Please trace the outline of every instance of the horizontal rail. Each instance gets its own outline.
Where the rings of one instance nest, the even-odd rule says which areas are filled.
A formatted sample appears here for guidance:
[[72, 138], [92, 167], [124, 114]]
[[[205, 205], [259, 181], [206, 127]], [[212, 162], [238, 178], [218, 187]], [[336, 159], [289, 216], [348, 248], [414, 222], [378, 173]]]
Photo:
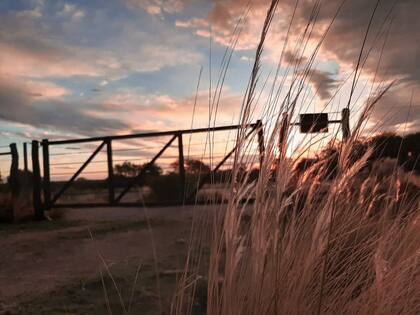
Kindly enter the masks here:
[[11, 152], [3, 152], [5, 153], [0, 153], [0, 157], [1, 156], [11, 155]]
[[105, 141], [110, 139], [113, 140], [123, 140], [137, 138], [144, 138], [162, 136], [167, 136], [179, 134], [190, 134], [206, 132], [224, 131], [238, 129], [243, 128], [255, 128], [256, 124], [257, 123], [253, 123], [242, 126], [240, 125], [218, 126], [220, 127], [207, 128], [189, 129], [181, 130], [177, 130], [158, 132], [143, 133], [135, 134], [124, 135], [101, 137], [85, 138], [77, 139], [50, 141], [48, 145], [58, 145], [71, 144], [91, 142]]

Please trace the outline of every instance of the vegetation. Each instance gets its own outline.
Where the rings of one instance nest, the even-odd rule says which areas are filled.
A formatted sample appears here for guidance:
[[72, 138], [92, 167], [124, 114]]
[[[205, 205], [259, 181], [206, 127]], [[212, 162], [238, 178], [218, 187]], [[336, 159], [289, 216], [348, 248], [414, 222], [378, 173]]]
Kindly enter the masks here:
[[[362, 138], [364, 127], [374, 107], [395, 82], [383, 82], [375, 87], [360, 112], [350, 137], [341, 141], [337, 136], [332, 143], [314, 158], [292, 161], [285, 155], [291, 145], [288, 135], [292, 133], [290, 120], [305, 96], [304, 88], [322, 42], [334, 23], [334, 18], [322, 29], [320, 41], [309, 55], [305, 48], [314, 46], [311, 37], [320, 3], [315, 0], [311, 18], [307, 22], [307, 30], [295, 45], [296, 59], [288, 68], [292, 74], [286, 87], [285, 81], [274, 77], [270, 97], [262, 115], [272, 124], [266, 143], [266, 153], [255, 185], [248, 185], [248, 176], [240, 175], [240, 165], [247, 162], [251, 152], [245, 141], [245, 130], [239, 133], [237, 140], [240, 146], [236, 153], [227, 208], [216, 212], [210, 232], [211, 250], [209, 259], [192, 257], [185, 263], [185, 273], [178, 283], [178, 288], [173, 301], [173, 314], [191, 314], [196, 296], [197, 283], [204, 276], [207, 280], [206, 313], [211, 314], [414, 314], [420, 313], [420, 233], [420, 201], [418, 179], [412, 174], [418, 171], [418, 135], [400, 136], [386, 134], [373, 137]], [[240, 124], [250, 123], [259, 98], [257, 86], [261, 75], [260, 70], [264, 44], [279, 2], [272, 0], [269, 6], [241, 110]], [[355, 104], [354, 91], [364, 64], [369, 55], [364, 41], [352, 76], [353, 80], [347, 108]], [[190, 247], [191, 251], [202, 248], [205, 230], [197, 218]], [[313, 144], [303, 141], [294, 153], [313, 150]], [[234, 33], [227, 55], [234, 49], [238, 34]], [[204, 259], [208, 264], [208, 270], [203, 276], [199, 271]], [[243, 196], [255, 196], [255, 203], [242, 203]], [[277, 97], [283, 88], [287, 90], [283, 99]], [[365, 33], [368, 37], [370, 30], [370, 22]], [[210, 106], [218, 107], [216, 102]]]

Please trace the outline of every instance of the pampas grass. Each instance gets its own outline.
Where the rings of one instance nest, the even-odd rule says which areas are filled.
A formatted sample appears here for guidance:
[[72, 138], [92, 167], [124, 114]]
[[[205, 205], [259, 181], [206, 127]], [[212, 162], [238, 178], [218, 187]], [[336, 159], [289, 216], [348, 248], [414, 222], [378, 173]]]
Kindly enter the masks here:
[[[245, 142], [245, 128], [239, 131], [237, 137], [239, 145], [236, 154], [227, 207], [213, 213], [209, 234], [199, 227], [199, 220], [195, 221], [185, 272], [175, 293], [172, 314], [192, 314], [198, 282], [206, 279], [206, 314], [259, 314], [420, 314], [420, 200], [417, 187], [409, 175], [394, 165], [390, 168], [378, 163], [366, 167], [373, 153], [372, 149], [359, 150], [364, 127], [374, 107], [395, 82], [380, 83], [366, 103], [356, 122], [349, 140], [343, 141], [337, 136], [331, 143], [330, 152], [302, 166], [299, 160], [292, 162], [286, 155], [289, 149], [292, 130], [290, 119], [298, 108], [317, 53], [329, 30], [333, 25], [336, 15], [332, 19], [314, 50], [306, 60], [302, 58], [316, 23], [321, 1], [316, 0], [306, 28], [295, 48], [298, 60], [293, 67], [291, 83], [284, 99], [279, 96], [284, 87], [284, 80], [277, 80], [277, 73], [263, 115], [266, 121], [265, 157], [260, 166], [260, 176], [254, 185], [249, 186], [247, 176], [239, 176], [238, 167], [248, 161], [252, 148]], [[269, 6], [248, 87], [242, 106], [240, 122], [244, 125], [250, 122], [256, 105], [256, 92], [265, 40], [276, 12], [278, 1], [273, 0]], [[367, 37], [380, 1], [374, 7], [365, 35], [353, 79], [351, 91], [347, 104], [351, 108], [354, 91], [368, 54], [364, 55]], [[210, 253], [208, 258], [202, 255], [204, 235], [210, 235]], [[255, 196], [255, 202], [251, 204], [241, 202], [251, 194]], [[303, 142], [299, 147], [300, 152], [310, 149]], [[206, 271], [200, 268], [199, 263], [208, 267]], [[336, 14], [343, 8], [341, 3]], [[198, 258], [191, 258], [198, 252]]]

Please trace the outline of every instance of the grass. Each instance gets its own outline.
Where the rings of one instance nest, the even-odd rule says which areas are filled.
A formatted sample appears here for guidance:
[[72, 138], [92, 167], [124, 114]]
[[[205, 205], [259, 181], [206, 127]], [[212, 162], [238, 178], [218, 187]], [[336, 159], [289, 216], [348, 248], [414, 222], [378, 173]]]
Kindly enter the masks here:
[[[344, 140], [335, 135], [329, 146], [335, 154], [324, 154], [311, 166], [297, 174], [293, 171], [298, 160], [291, 163], [285, 152], [291, 151], [292, 119], [298, 110], [304, 110], [305, 87], [320, 48], [343, 4], [339, 5], [329, 24], [320, 31], [321, 35], [311, 52], [307, 51], [321, 6], [321, 1], [315, 1], [307, 26], [300, 39], [295, 44], [296, 63], [285, 67], [291, 72], [289, 85], [274, 77], [270, 97], [262, 113], [266, 123], [265, 155], [255, 187], [247, 185], [247, 176], [239, 175], [239, 165], [250, 163], [249, 157], [254, 153], [244, 138], [245, 129], [238, 132], [237, 141], [239, 147], [236, 153], [227, 209], [215, 213], [210, 231], [193, 226], [191, 250], [200, 248], [204, 234], [209, 233], [211, 241], [211, 251], [208, 259], [187, 260], [184, 277], [180, 279], [173, 305], [173, 314], [193, 314], [191, 306], [194, 302], [197, 282], [202, 275], [196, 265], [207, 261], [207, 314], [396, 314], [416, 314], [420, 312], [420, 199], [417, 186], [413, 185], [412, 176], [394, 163], [392, 167], [368, 164], [374, 151], [368, 148], [356, 158], [352, 155], [362, 136], [369, 137], [364, 128], [375, 106], [388, 91], [394, 87], [394, 82], [382, 82], [376, 86], [357, 117], [350, 139]], [[265, 41], [279, 1], [272, 0], [268, 9], [246, 94], [241, 109], [240, 123], [244, 125], [250, 122], [258, 104], [257, 84], [261, 75], [260, 70]], [[368, 47], [367, 38], [372, 35], [372, 26], [380, 0], [373, 9], [365, 33], [358, 60], [351, 77], [352, 81], [347, 107], [352, 108], [357, 100], [354, 94], [364, 65], [373, 47]], [[294, 156], [319, 148], [310, 140], [299, 144]], [[255, 203], [245, 205], [239, 201], [250, 195], [256, 195]], [[287, 92], [283, 100], [279, 95], [283, 88]], [[250, 216], [245, 219], [246, 208], [251, 208]], [[385, 26], [389, 21], [387, 16], [382, 22]], [[379, 29], [375, 39], [381, 38]]]

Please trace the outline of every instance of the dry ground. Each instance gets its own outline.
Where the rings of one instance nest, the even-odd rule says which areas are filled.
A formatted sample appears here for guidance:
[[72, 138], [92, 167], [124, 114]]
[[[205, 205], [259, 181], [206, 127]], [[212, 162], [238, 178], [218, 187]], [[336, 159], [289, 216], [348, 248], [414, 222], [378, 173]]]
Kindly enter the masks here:
[[[212, 208], [203, 206], [182, 207], [152, 208], [147, 210], [147, 218], [143, 209], [129, 209], [119, 208], [101, 209], [65, 210], [63, 218], [54, 222], [27, 223], [15, 225], [0, 225], [0, 314], [108, 314], [106, 296], [109, 296], [109, 306], [114, 314], [124, 314], [122, 303], [128, 311], [128, 305], [132, 299], [131, 312], [135, 314], [160, 314], [160, 296], [166, 314], [178, 272], [182, 267], [193, 213], [204, 213]], [[107, 271], [108, 267], [121, 294], [120, 298]], [[153, 248], [156, 248], [158, 268], [156, 272]], [[151, 222], [152, 228], [151, 233], [146, 218]], [[134, 281], [138, 269], [140, 270], [138, 280]], [[160, 284], [158, 288], [156, 277], [158, 273]]]

